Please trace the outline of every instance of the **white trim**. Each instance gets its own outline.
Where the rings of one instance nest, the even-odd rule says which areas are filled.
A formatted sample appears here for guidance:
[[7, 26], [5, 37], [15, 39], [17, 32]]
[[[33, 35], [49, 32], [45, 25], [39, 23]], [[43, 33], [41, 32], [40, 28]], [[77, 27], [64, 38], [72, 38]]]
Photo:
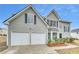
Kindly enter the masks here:
[[7, 46], [10, 44], [8, 44], [9, 42], [8, 43], [9, 36], [8, 32], [9, 34], [9, 30], [8, 29], [9, 29], [7, 25], [7, 44], [6, 42]]
[[53, 38], [53, 33], [52, 35], [53, 32], [51, 30], [51, 41]]
[[55, 13], [58, 20], [59, 20], [59, 18], [56, 11], [54, 9], [52, 10], [51, 10], [45, 18], [47, 18], [50, 14], [54, 12]]
[[3, 23], [8, 24], [10, 23], [8, 22], [12, 20], [19, 15], [26, 10], [31, 7], [34, 11], [41, 19], [47, 26], [48, 28], [48, 24], [44, 21], [42, 17], [35, 9], [35, 8], [32, 7], [32, 5], [28, 5], [28, 7], [27, 7], [21, 11], [19, 12], [14, 16], [5, 22]]

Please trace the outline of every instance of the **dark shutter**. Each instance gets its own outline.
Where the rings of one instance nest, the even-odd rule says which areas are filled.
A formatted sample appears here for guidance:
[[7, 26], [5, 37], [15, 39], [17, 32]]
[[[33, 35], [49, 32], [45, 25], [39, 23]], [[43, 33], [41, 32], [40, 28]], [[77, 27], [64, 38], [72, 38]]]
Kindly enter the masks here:
[[58, 20], [57, 22], [57, 28], [58, 26]]
[[36, 24], [36, 15], [34, 15], [34, 24]]
[[64, 33], [66, 30], [65, 25], [64, 27]]
[[27, 14], [25, 14], [25, 23], [27, 23]]
[[50, 26], [52, 26], [52, 22], [54, 21], [50, 20]]

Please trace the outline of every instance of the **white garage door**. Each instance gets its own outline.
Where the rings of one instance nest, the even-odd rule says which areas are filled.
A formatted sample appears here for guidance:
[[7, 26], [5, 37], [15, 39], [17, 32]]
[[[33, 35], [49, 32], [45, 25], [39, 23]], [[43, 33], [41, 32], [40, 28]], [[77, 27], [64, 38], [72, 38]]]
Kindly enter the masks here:
[[11, 33], [11, 45], [29, 45], [29, 34], [27, 33]]
[[31, 35], [28, 34], [30, 33], [11, 33], [11, 45], [28, 45], [32, 44], [30, 45], [39, 44], [46, 44], [46, 34], [42, 34], [38, 33], [40, 34], [35, 33], [31, 33]]
[[42, 34], [32, 33], [31, 36], [31, 44], [46, 44], [46, 34]]

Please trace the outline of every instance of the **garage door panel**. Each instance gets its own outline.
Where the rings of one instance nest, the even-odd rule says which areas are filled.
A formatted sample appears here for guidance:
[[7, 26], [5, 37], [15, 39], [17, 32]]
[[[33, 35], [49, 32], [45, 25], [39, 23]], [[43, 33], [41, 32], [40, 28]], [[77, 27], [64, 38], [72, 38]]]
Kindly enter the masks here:
[[46, 35], [44, 34], [40, 34], [32, 33], [31, 36], [31, 44], [46, 44]]
[[37, 33], [31, 33], [31, 35], [28, 34], [30, 33], [11, 33], [11, 45], [28, 45], [32, 44], [30, 45], [42, 44], [46, 44], [46, 34], [42, 33], [43, 34]]
[[11, 33], [11, 45], [27, 45], [25, 44], [29, 45], [29, 34], [27, 33]]

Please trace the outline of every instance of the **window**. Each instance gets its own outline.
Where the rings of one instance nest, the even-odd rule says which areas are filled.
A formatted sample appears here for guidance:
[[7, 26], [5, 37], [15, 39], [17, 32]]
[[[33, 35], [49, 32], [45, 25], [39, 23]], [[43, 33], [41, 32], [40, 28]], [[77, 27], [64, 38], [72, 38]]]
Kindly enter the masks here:
[[48, 39], [51, 39], [51, 33], [48, 33]]
[[70, 31], [70, 27], [68, 26], [64, 26], [64, 32], [69, 32]]
[[51, 20], [47, 20], [47, 24], [50, 26], [52, 26], [52, 21]]
[[53, 27], [58, 27], [58, 22], [57, 21], [53, 21], [52, 24]]
[[64, 25], [64, 32], [66, 32], [66, 27]]
[[53, 39], [57, 39], [57, 33], [53, 33]]
[[33, 23], [34, 19], [34, 15], [30, 14], [25, 14], [25, 23]]
[[35, 15], [28, 14], [27, 17], [27, 23], [33, 23], [34, 18], [32, 17]]
[[50, 26], [52, 26], [52, 20], [50, 20]]
[[70, 32], [70, 26], [68, 26], [68, 32]]
[[49, 26], [58, 27], [58, 21], [48, 20], [47, 19], [47, 23]]

